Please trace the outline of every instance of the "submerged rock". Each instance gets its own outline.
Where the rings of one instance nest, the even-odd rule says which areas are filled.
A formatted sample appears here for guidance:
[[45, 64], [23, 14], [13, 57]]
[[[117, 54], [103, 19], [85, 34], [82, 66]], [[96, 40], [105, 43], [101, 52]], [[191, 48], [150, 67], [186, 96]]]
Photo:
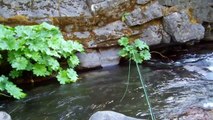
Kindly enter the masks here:
[[165, 31], [169, 33], [172, 37], [175, 42], [183, 43], [187, 42], [191, 40], [202, 40], [200, 39], [204, 38], [205, 29], [204, 28], [201, 24], [196, 24], [191, 23], [189, 17], [185, 11], [180, 11], [182, 12], [176, 12], [164, 17], [163, 19], [163, 23]]
[[179, 117], [171, 119], [174, 120], [212, 120], [213, 118], [213, 111], [211, 110], [207, 110], [200, 108], [198, 108], [194, 107], [196, 108], [191, 108], [189, 109], [181, 115]]
[[88, 119], [91, 120], [141, 120], [143, 119], [139, 119], [131, 117], [126, 116], [123, 114], [112, 111], [99, 111], [95, 113]]
[[12, 120], [10, 115], [7, 113], [3, 111], [0, 111], [0, 120]]

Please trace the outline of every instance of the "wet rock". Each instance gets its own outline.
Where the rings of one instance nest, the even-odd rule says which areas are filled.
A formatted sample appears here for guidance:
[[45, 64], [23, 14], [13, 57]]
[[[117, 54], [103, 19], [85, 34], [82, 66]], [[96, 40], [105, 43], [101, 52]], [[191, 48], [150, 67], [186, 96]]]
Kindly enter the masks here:
[[120, 21], [115, 21], [115, 22], [108, 24], [105, 26], [98, 28], [94, 29], [93, 31], [95, 35], [96, 39], [97, 42], [101, 42], [113, 39], [118, 39], [123, 36], [132, 32], [130, 28], [128, 28], [128, 27], [124, 22]]
[[143, 119], [139, 119], [131, 117], [126, 116], [123, 114], [112, 111], [99, 111], [95, 113], [88, 119], [91, 120], [141, 120]]
[[101, 66], [100, 57], [100, 53], [99, 53], [96, 51], [91, 51], [93, 52], [85, 53], [81, 53], [77, 54], [78, 58], [79, 58], [80, 62], [79, 68], [81, 69], [82, 68], [92, 68], [99, 67]]
[[147, 3], [151, 0], [137, 0], [136, 3], [138, 4], [142, 4], [142, 5]]
[[140, 39], [145, 42], [148, 43], [146, 44], [150, 46], [160, 44], [162, 39], [162, 34], [159, 32], [157, 32], [161, 29], [159, 28], [161, 27], [157, 26], [152, 25], [154, 26], [149, 26], [148, 28], [143, 31], [140, 37], [142, 37]]
[[101, 65], [102, 67], [106, 67], [111, 66], [118, 65], [120, 60], [120, 57], [118, 53], [120, 49], [118, 48], [110, 48], [108, 49], [101, 49], [99, 50], [101, 58], [100, 57]]
[[198, 108], [194, 107], [196, 108], [191, 108], [189, 109], [184, 113], [178, 117], [176, 118], [171, 119], [173, 120], [212, 120], [213, 118], [213, 111], [211, 110], [207, 110], [200, 108]]
[[163, 23], [165, 31], [170, 34], [175, 42], [183, 43], [192, 40], [201, 40], [204, 36], [205, 29], [204, 28], [201, 24], [192, 24], [190, 21], [189, 17], [185, 11], [180, 11], [182, 12], [176, 12], [164, 17], [163, 19]]
[[146, 10], [142, 10], [141, 8], [137, 8], [131, 12], [127, 17], [126, 15], [126, 21], [127, 25], [132, 26], [141, 25], [152, 20], [159, 18], [163, 16], [162, 9], [164, 7], [157, 2], [154, 3], [149, 6], [148, 7]]
[[12, 120], [10, 115], [7, 113], [3, 111], [0, 111], [0, 120]]

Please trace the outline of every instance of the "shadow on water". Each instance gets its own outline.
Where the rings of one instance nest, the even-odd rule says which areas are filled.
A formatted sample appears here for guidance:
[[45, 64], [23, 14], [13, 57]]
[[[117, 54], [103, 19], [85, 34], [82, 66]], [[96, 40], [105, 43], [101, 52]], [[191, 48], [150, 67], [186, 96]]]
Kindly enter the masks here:
[[[12, 118], [15, 120], [52, 120], [56, 119], [64, 120], [68, 119], [77, 120], [87, 120], [91, 114], [99, 110], [111, 110], [123, 113], [134, 117], [143, 118], [147, 118], [148, 112], [146, 102], [142, 90], [135, 66], [132, 66], [131, 79], [128, 91], [124, 100], [121, 103], [120, 101], [127, 85], [127, 80], [128, 66], [122, 65], [99, 70], [95, 70], [80, 74], [80, 79], [77, 83], [65, 85], [59, 85], [58, 83], [54, 83], [44, 86], [36, 87], [28, 92], [28, 97], [22, 100], [11, 101], [11, 102], [1, 104], [0, 109], [6, 111], [11, 114]], [[149, 93], [153, 108], [158, 119], [169, 119], [182, 113], [186, 109], [193, 106], [204, 107], [204, 104], [209, 103], [213, 103], [213, 50], [209, 49], [201, 51], [191, 52], [180, 56], [179, 59], [168, 63], [162, 62], [158, 60], [150, 60], [147, 64], [140, 66], [142, 70], [142, 74], [147, 84]]]

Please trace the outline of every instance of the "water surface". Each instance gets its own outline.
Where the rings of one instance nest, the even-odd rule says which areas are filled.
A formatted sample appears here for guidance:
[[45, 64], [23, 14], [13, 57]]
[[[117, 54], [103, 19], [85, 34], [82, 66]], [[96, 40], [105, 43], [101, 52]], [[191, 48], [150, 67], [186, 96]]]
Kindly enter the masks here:
[[[101, 69], [83, 73], [80, 74], [80, 79], [77, 83], [65, 85], [59, 85], [58, 83], [54, 83], [44, 86], [34, 88], [28, 92], [28, 97], [22, 100], [18, 100], [9, 102], [5, 102], [1, 104], [0, 109], [6, 111], [11, 114], [12, 118], [15, 120], [86, 120], [95, 112], [101, 110], [111, 110], [123, 113], [127, 115], [139, 118], [147, 118], [148, 114], [147, 107], [142, 88], [137, 74], [136, 67], [132, 64], [131, 79], [130, 83], [127, 82], [128, 65], [121, 65], [123, 66], [118, 66]], [[152, 60], [140, 67], [145, 81], [146, 81], [151, 101], [154, 111], [158, 119], [165, 120], [178, 115], [188, 108], [193, 106], [204, 107], [212, 107], [213, 101], [213, 49], [209, 48], [201, 51], [192, 52], [187, 54], [181, 55], [179, 59], [168, 63], [162, 62], [158, 60]], [[129, 88], [124, 100], [120, 102], [125, 90], [127, 84], [129, 84]]]

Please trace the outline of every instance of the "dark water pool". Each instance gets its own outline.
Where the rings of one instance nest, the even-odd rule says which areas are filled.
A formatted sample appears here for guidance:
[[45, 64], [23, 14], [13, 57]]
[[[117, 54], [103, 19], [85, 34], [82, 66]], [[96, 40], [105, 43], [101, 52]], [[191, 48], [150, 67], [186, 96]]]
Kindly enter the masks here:
[[[118, 66], [96, 70], [80, 74], [80, 79], [77, 83], [65, 85], [61, 85], [54, 83], [44, 86], [38, 87], [28, 91], [28, 96], [26, 99], [9, 102], [5, 102], [0, 105], [0, 110], [4, 110], [11, 114], [12, 118], [15, 120], [87, 120], [95, 112], [101, 110], [111, 110], [123, 113], [127, 115], [139, 118], [147, 118], [148, 114], [146, 102], [140, 84], [135, 65], [132, 66], [131, 76], [131, 80], [129, 84], [129, 88], [125, 98], [121, 103], [120, 100], [125, 90], [127, 83], [128, 65], [124, 65], [122, 66]], [[162, 120], [166, 120], [181, 113], [186, 109], [193, 106], [206, 107], [213, 108], [213, 48], [206, 50], [182, 55], [179, 60], [167, 63], [164, 63], [157, 60], [153, 60], [142, 66], [140, 66], [142, 70], [142, 74], [147, 84], [150, 97], [153, 109], [158, 119]]]

